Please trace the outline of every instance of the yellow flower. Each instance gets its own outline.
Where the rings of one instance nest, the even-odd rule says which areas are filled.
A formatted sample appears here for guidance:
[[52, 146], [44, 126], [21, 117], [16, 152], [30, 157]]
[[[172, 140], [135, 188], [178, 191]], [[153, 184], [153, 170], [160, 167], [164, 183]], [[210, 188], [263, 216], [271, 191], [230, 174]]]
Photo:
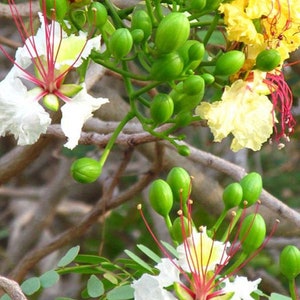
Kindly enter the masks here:
[[201, 103], [196, 109], [196, 114], [208, 121], [208, 125], [213, 133], [215, 142], [219, 142], [231, 133], [234, 137], [231, 146], [232, 151], [237, 151], [243, 148], [249, 148], [255, 151], [259, 150], [264, 142], [268, 140], [273, 131], [273, 126], [275, 121], [275, 117], [273, 113], [273, 106], [266, 95], [269, 91], [268, 87], [260, 79], [261, 73], [255, 72], [254, 80], [251, 82], [240, 80], [235, 81], [231, 86], [226, 86], [221, 101], [217, 101], [211, 104], [206, 102]]
[[289, 53], [297, 49], [300, 45], [300, 1], [296, 0], [250, 0], [246, 1], [242, 0], [235, 0], [229, 3], [221, 4], [219, 9], [221, 13], [224, 13], [224, 21], [227, 27], [228, 40], [232, 41], [243, 42], [247, 47], [252, 48], [252, 57], [254, 56], [253, 49], [257, 50], [256, 56], [262, 50], [268, 48], [277, 49], [281, 55], [283, 61], [289, 57]]

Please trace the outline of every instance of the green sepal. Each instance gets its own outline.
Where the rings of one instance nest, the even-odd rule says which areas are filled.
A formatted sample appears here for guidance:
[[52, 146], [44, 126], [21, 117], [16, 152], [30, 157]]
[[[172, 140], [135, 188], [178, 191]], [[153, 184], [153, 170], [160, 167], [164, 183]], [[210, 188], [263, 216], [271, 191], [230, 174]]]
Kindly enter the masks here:
[[82, 90], [83, 88], [82, 86], [75, 84], [64, 84], [60, 87], [59, 91], [64, 95], [68, 97], [72, 97], [74, 96]]

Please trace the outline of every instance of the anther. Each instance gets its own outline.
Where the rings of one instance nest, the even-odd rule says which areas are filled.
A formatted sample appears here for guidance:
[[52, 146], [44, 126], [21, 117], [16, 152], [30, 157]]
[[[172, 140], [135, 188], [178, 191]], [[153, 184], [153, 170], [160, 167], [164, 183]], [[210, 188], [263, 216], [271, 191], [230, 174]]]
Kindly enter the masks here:
[[138, 210], [141, 210], [142, 208], [142, 204], [138, 204], [137, 207]]

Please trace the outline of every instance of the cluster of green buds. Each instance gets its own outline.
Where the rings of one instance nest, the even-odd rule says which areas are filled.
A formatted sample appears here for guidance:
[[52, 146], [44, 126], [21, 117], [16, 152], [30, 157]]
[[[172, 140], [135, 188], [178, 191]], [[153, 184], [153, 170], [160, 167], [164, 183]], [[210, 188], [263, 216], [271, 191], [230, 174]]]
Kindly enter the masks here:
[[[178, 265], [156, 238], [143, 214], [141, 204], [138, 208], [145, 223], [152, 236], [164, 255], [171, 261], [191, 285], [174, 283], [174, 290], [179, 299], [197, 299], [201, 294], [205, 299], [225, 294], [227, 290], [222, 287], [227, 278], [231, 278], [261, 251], [276, 228], [277, 221], [268, 237], [264, 218], [258, 213], [259, 197], [262, 191], [262, 178], [258, 173], [254, 172], [243, 177], [240, 182], [231, 183], [225, 189], [223, 195], [224, 210], [213, 226], [208, 228], [201, 224], [197, 226], [197, 219], [192, 216], [192, 206], [193, 202], [190, 198], [192, 187], [192, 179], [186, 170], [180, 167], [174, 167], [168, 174], [166, 180], [158, 179], [153, 181], [149, 189], [149, 199], [152, 207], [164, 220], [172, 241], [178, 252]], [[254, 212], [247, 214], [247, 208], [255, 204]], [[180, 265], [184, 260], [188, 261], [188, 267]], [[230, 222], [225, 221], [225, 217], [231, 215]], [[177, 212], [177, 217], [172, 217]], [[216, 267], [211, 267], [215, 263]], [[299, 272], [298, 268], [295, 272]], [[196, 276], [200, 276], [201, 280]]]

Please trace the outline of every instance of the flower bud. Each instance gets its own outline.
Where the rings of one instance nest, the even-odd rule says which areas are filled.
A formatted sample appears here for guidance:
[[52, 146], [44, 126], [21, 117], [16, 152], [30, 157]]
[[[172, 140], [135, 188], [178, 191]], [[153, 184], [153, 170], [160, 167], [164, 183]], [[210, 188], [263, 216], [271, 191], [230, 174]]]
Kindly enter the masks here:
[[249, 215], [243, 220], [239, 234], [239, 239], [242, 245], [242, 249], [244, 253], [249, 254], [250, 254], [260, 247], [264, 241], [266, 234], [266, 226], [265, 222], [263, 218], [260, 214], [254, 214], [254, 213]]
[[298, 248], [292, 245], [287, 245], [282, 251], [280, 255], [279, 263], [280, 265], [280, 270], [282, 274], [290, 280], [292, 280], [297, 276], [300, 274], [300, 252]]
[[[188, 7], [190, 12], [191, 11], [193, 13], [199, 13], [203, 10], [206, 5], [207, 0], [192, 0], [188, 0], [186, 4]], [[208, 0], [209, 1], [211, 0]]]
[[[184, 238], [188, 236], [189, 234], [189, 223], [188, 219], [184, 216], [180, 216], [182, 217], [177, 217], [174, 221], [171, 228], [171, 232], [172, 238], [178, 242], [180, 244], [183, 242]], [[184, 236], [183, 234], [184, 232]]]
[[135, 29], [131, 31], [132, 39], [133, 37], [133, 42], [137, 44], [142, 42], [144, 39], [144, 34], [143, 30], [139, 29]]
[[176, 119], [175, 119], [177, 127], [185, 127], [189, 125], [192, 121], [193, 117], [192, 113], [189, 111], [182, 110], [184, 111], [180, 111], [176, 116]]
[[152, 24], [150, 16], [148, 15], [146, 11], [142, 10], [135, 10], [132, 15], [131, 25], [131, 29], [134, 30], [138, 30], [136, 29], [142, 30], [144, 34], [143, 39], [143, 41], [145, 41], [151, 36], [152, 30]]
[[279, 52], [275, 49], [266, 49], [259, 53], [256, 59], [256, 68], [262, 71], [266, 72], [270, 71], [274, 69], [279, 65], [281, 61], [281, 57]]
[[215, 78], [212, 74], [208, 73], [203, 73], [205, 74], [201, 74], [201, 76], [204, 80], [206, 85], [212, 84], [215, 80]]
[[191, 95], [198, 95], [204, 93], [204, 89], [205, 85], [204, 79], [201, 76], [197, 75], [190, 75], [183, 83], [183, 90], [186, 94]]
[[72, 10], [71, 13], [72, 22], [79, 28], [81, 28], [85, 25], [86, 21], [86, 15], [84, 10], [78, 9], [76, 10]]
[[96, 181], [99, 176], [100, 176], [102, 169], [100, 165], [99, 161], [96, 160], [91, 158], [85, 157], [83, 157], [73, 162], [72, 166], [71, 167], [71, 173], [73, 178], [77, 181], [81, 183], [90, 183]]
[[223, 194], [223, 200], [225, 207], [226, 210], [228, 210], [239, 205], [241, 202], [243, 198], [243, 191], [242, 187], [239, 183], [235, 182], [237, 183], [232, 183], [230, 184], [224, 189]]
[[156, 179], [158, 180], [153, 181], [151, 185], [150, 184], [149, 194], [149, 198], [152, 208], [159, 214], [164, 217], [166, 217], [169, 213], [173, 205], [173, 196], [171, 188], [166, 181], [165, 181], [161, 179]]
[[103, 27], [107, 20], [108, 14], [106, 9], [104, 5], [98, 2], [92, 2], [89, 7], [88, 10], [88, 21], [91, 26], [94, 26], [98, 28], [102, 28]]
[[52, 94], [48, 94], [43, 97], [43, 103], [46, 108], [52, 111], [58, 111], [59, 107], [59, 101], [56, 95]]
[[237, 50], [233, 50], [228, 52], [227, 52], [218, 57], [218, 58], [216, 62], [215, 74], [217, 75], [224, 76], [230, 76], [236, 73], [243, 67], [245, 60], [245, 54], [242, 52]]
[[69, 8], [69, 4], [67, 0], [40, 0], [40, 5], [42, 12], [46, 12], [47, 17], [50, 19], [55, 20], [61, 22], [66, 14]]
[[[262, 191], [262, 180], [261, 175], [255, 172], [252, 172], [247, 175], [241, 179], [240, 184], [242, 186], [243, 192], [243, 200], [247, 200], [247, 207], [248, 207], [255, 203], [258, 199]], [[245, 207], [243, 203], [239, 204], [244, 206], [241, 207]]]
[[196, 40], [189, 40], [185, 42], [183, 46], [178, 49], [178, 51], [183, 60], [185, 66], [189, 66], [190, 69], [193, 70], [197, 68], [201, 62], [203, 58], [205, 53], [205, 49], [204, 44]]
[[155, 43], [157, 50], [161, 53], [169, 53], [177, 49], [183, 45], [189, 37], [190, 31], [190, 24], [188, 19], [183, 13], [177, 12], [172, 12], [164, 17], [158, 26], [156, 33], [155, 39]]
[[203, 78], [200, 84], [199, 93], [193, 95], [189, 95], [185, 92], [183, 82], [181, 82], [177, 85], [175, 89], [171, 91], [170, 95], [173, 100], [174, 104], [174, 113], [178, 114], [177, 113], [185, 111], [192, 111], [200, 102], [203, 98], [205, 89], [204, 88], [204, 81]]
[[173, 167], [168, 174], [167, 178], [167, 182], [171, 188], [173, 193], [173, 196], [174, 200], [179, 202], [181, 200], [185, 203], [188, 199], [189, 195], [191, 191], [191, 180], [190, 176], [186, 170], [180, 167]]
[[120, 59], [126, 56], [131, 51], [133, 43], [133, 39], [130, 32], [127, 28], [120, 28], [113, 32], [113, 33], [110, 38], [109, 43], [109, 49], [115, 58]]
[[171, 53], [164, 55], [163, 55], [153, 62], [150, 72], [150, 77], [152, 80], [159, 81], [167, 81], [175, 79], [180, 76], [183, 70], [184, 65], [182, 59], [177, 52], [171, 52]]
[[169, 95], [161, 93], [155, 95], [150, 105], [150, 114], [152, 119], [158, 124], [164, 123], [166, 121], [172, 116], [174, 108], [174, 104], [172, 99]]
[[178, 153], [182, 156], [189, 156], [190, 154], [190, 148], [188, 146], [184, 145], [178, 145], [177, 148]]

